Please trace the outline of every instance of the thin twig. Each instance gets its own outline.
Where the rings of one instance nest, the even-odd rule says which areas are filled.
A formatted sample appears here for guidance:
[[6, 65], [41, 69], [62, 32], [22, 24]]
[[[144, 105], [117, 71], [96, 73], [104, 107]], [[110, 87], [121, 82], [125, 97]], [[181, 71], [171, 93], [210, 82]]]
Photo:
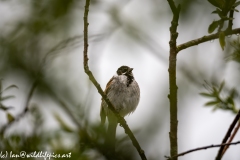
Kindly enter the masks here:
[[23, 117], [25, 116], [29, 109], [29, 103], [33, 95], [35, 89], [36, 89], [38, 82], [39, 81], [35, 80], [32, 85], [28, 94], [25, 105], [23, 111], [16, 116], [12, 121], [10, 121], [2, 127], [0, 131], [0, 135], [3, 135], [6, 130], [7, 129], [13, 124], [18, 121]]
[[[219, 38], [219, 33], [214, 33], [216, 34], [207, 35], [209, 36], [204, 36], [200, 38], [195, 39], [179, 45], [177, 47], [177, 52], [179, 52], [180, 51], [196, 45], [209, 41]], [[237, 29], [234, 29], [230, 31], [228, 30], [224, 31], [225, 35], [226, 36], [234, 34], [239, 34], [240, 32], [240, 28], [235, 28]]]
[[147, 160], [147, 159], [144, 152], [136, 139], [134, 135], [127, 124], [124, 118], [119, 115], [119, 114], [114, 108], [112, 104], [108, 98], [104, 93], [102, 89], [94, 77], [92, 73], [89, 69], [88, 64], [88, 25], [89, 25], [88, 20], [88, 14], [89, 10], [90, 0], [86, 0], [84, 15], [83, 20], [84, 18], [84, 48], [83, 55], [84, 63], [83, 61], [85, 73], [89, 76], [89, 78], [95, 86], [100, 94], [107, 104], [109, 108], [114, 114], [117, 118], [121, 126], [124, 128], [125, 132], [130, 138], [133, 144], [137, 150], [142, 160]]
[[[234, 119], [227, 132], [223, 140], [222, 139], [222, 144], [225, 144], [230, 136], [231, 136], [231, 133], [234, 128], [240, 117], [240, 111], [239, 109], [238, 113]], [[224, 148], [224, 146], [221, 146], [216, 157], [216, 160], [220, 160], [221, 159]]]
[[172, 160], [173, 158], [183, 156], [192, 152], [198, 151], [201, 150], [205, 150], [211, 148], [219, 147], [223, 147], [231, 145], [235, 145], [240, 144], [240, 141], [236, 141], [238, 142], [227, 143], [214, 145], [211, 145], [197, 148], [186, 151], [179, 154], [171, 157], [165, 156], [168, 160]]
[[[176, 74], [176, 68], [177, 62], [176, 64], [177, 58], [177, 40], [178, 34], [177, 29], [180, 11], [180, 5], [176, 6], [173, 0], [168, 0], [168, 2], [173, 14], [173, 17], [171, 22], [170, 33], [170, 39], [169, 43], [170, 47], [169, 62], [169, 70], [168, 68], [169, 74], [169, 88], [170, 92], [168, 96], [170, 103], [170, 130], [169, 134], [170, 144], [170, 155], [172, 156], [177, 154], [178, 152], [178, 138], [177, 134], [178, 126], [178, 118], [177, 97], [177, 93]], [[177, 160], [177, 157], [175, 157], [174, 160]]]
[[[232, 134], [227, 143], [231, 143], [234, 138], [236, 135], [240, 127], [240, 121], [238, 121], [238, 124], [234, 130], [233, 134]], [[229, 147], [228, 145], [226, 146], [225, 146], [221, 156], [221, 158]]]
[[50, 56], [50, 55], [54, 55], [54, 53], [58, 52], [63, 49], [69, 46], [70, 44], [75, 42], [76, 44], [76, 41], [82, 38], [82, 35], [78, 35], [78, 36], [71, 37], [63, 40], [61, 41], [47, 52], [44, 56], [42, 60], [42, 64], [40, 66], [44, 67], [44, 66], [47, 62], [47, 61]]

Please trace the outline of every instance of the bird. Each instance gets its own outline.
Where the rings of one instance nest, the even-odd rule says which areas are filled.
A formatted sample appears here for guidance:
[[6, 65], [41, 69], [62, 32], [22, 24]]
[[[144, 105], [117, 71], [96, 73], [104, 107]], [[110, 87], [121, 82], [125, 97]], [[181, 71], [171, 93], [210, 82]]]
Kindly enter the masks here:
[[[120, 116], [124, 117], [129, 114], [133, 112], [134, 112], [138, 105], [140, 100], [140, 89], [138, 84], [134, 77], [133, 72], [132, 74], [133, 68], [123, 65], [117, 69], [116, 73], [109, 81], [106, 86], [106, 88], [104, 92], [105, 93], [115, 109], [120, 115]], [[102, 125], [104, 125], [107, 116], [108, 121], [108, 125], [106, 137], [105, 139], [105, 143], [106, 147], [110, 148], [110, 150], [115, 151], [115, 146], [116, 130], [118, 122], [117, 118], [116, 117], [113, 113], [108, 107], [107, 103], [102, 98], [100, 113], [101, 121]]]

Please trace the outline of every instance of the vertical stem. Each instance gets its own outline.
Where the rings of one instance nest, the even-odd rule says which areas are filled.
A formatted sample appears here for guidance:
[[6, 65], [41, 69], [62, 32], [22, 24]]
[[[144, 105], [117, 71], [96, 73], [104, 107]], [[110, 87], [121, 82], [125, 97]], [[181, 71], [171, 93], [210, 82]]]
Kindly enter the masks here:
[[177, 45], [176, 41], [178, 36], [177, 30], [179, 15], [180, 10], [180, 6], [176, 7], [174, 1], [172, 0], [168, 0], [171, 9], [173, 13], [173, 18], [171, 23], [170, 32], [170, 39], [169, 43], [170, 47], [169, 64], [169, 70], [168, 68], [169, 74], [169, 79], [170, 93], [168, 97], [170, 102], [170, 130], [169, 134], [170, 142], [170, 154], [173, 159], [173, 160], [177, 160], [178, 159], [177, 157], [173, 157], [174, 156], [178, 154], [178, 140], [177, 136], [178, 124], [178, 120], [177, 116], [178, 112], [177, 103], [177, 93], [176, 74], [177, 53]]
[[170, 150], [171, 154], [169, 155], [173, 156], [177, 154], [178, 154], [178, 150], [177, 135], [178, 124], [177, 111], [177, 93], [176, 76], [176, 54], [175, 52], [170, 50], [169, 63], [169, 76], [170, 92], [169, 96], [170, 106], [170, 130], [169, 134], [171, 151]]
[[87, 56], [88, 50], [88, 27], [89, 23], [88, 22], [88, 14], [89, 10], [90, 0], [86, 0], [84, 15], [83, 19], [84, 21], [84, 45], [83, 57], [84, 61], [83, 60], [85, 72], [89, 70], [88, 65], [88, 54]]
[[[170, 92], [169, 96], [170, 106], [170, 130], [169, 134], [171, 151], [170, 155], [173, 156], [178, 154], [178, 150], [177, 135], [178, 124], [177, 111], [178, 111], [177, 104], [177, 94], [176, 75], [176, 69], [177, 53], [175, 49], [174, 48], [176, 47], [174, 47], [170, 49], [169, 64], [169, 70], [168, 68], [169, 74], [169, 78]], [[171, 45], [173, 46], [174, 44], [174, 42], [170, 41], [170, 47]], [[173, 44], [171, 44], [172, 42]], [[175, 44], [176, 46], [176, 43]]]
[[230, 20], [229, 21], [227, 30], [232, 31], [233, 22], [234, 10], [232, 10], [234, 9], [230, 10], [229, 15]]

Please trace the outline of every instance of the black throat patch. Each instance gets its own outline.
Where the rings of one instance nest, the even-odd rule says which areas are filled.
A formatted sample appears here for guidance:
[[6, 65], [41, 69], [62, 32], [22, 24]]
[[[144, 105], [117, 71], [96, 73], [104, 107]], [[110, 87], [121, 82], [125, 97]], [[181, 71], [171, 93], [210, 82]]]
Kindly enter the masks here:
[[126, 74], [127, 78], [127, 87], [129, 87], [129, 85], [133, 82], [134, 78], [133, 76]]

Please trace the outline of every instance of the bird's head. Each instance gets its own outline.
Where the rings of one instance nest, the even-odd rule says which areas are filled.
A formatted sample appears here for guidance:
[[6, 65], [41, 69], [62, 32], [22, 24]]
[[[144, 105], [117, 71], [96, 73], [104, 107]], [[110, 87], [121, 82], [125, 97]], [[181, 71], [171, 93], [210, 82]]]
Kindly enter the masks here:
[[134, 69], [127, 66], [122, 66], [118, 68], [117, 73], [119, 75], [133, 76], [132, 70]]

